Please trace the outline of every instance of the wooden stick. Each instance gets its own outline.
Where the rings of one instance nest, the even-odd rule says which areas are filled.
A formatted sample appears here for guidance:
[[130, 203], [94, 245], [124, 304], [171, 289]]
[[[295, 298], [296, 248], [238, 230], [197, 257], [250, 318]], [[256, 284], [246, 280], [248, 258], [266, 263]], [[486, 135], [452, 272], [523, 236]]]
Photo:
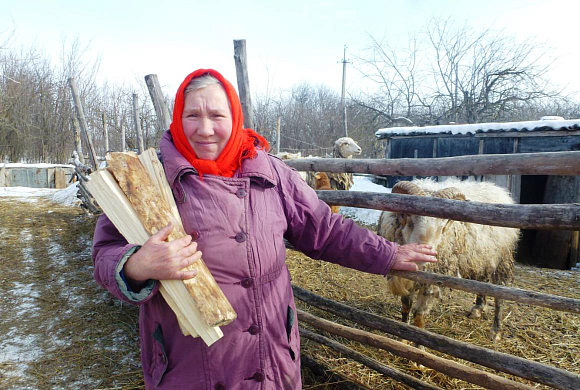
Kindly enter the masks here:
[[314, 294], [297, 286], [292, 285], [295, 297], [319, 308], [362, 325], [406, 339], [435, 350], [499, 371], [514, 375], [560, 389], [565, 389], [569, 390], [580, 389], [580, 376], [567, 371], [507, 354], [484, 348], [437, 334], [391, 319], [365, 312]]
[[386, 376], [394, 379], [409, 386], [413, 389], [432, 390], [441, 390], [441, 388], [426, 383], [396, 369], [384, 365], [335, 341], [302, 328], [298, 328], [302, 336], [332, 348], [349, 357]]
[[474, 368], [443, 358], [437, 356], [419, 349], [391, 339], [387, 337], [356, 329], [332, 322], [312, 315], [301, 310], [297, 310], [299, 320], [307, 323], [319, 329], [368, 345], [388, 351], [398, 356], [406, 358], [450, 376], [456, 378], [490, 389], [523, 390], [531, 390], [534, 388], [523, 384]]
[[482, 295], [495, 297], [514, 301], [526, 304], [545, 307], [555, 310], [580, 314], [580, 299], [575, 299], [510, 287], [495, 285], [487, 283], [450, 276], [421, 271], [410, 272], [402, 271], [390, 271], [389, 275], [401, 277], [418, 282], [447, 287]]
[[481, 175], [578, 175], [580, 171], [580, 151], [560, 152], [525, 153], [513, 154], [492, 154], [434, 158], [425, 158], [415, 159], [411, 158], [393, 159], [357, 159], [311, 158], [284, 160], [288, 165], [300, 171], [322, 171], [339, 173], [343, 172], [352, 173], [364, 173], [380, 175], [405, 176], [458, 176]]

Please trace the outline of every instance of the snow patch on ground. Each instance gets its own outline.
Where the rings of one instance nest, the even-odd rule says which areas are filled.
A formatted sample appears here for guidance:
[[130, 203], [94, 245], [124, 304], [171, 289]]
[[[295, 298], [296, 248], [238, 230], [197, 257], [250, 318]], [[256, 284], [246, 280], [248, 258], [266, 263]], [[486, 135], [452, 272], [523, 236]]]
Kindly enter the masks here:
[[[380, 210], [340, 206], [340, 214], [346, 217], [354, 220], [368, 226], [373, 226], [377, 224], [380, 215], [382, 211]], [[376, 192], [385, 193], [390, 193], [391, 189], [385, 187], [372, 182], [370, 178], [366, 176], [360, 176], [354, 175], [354, 184], [350, 191]]]

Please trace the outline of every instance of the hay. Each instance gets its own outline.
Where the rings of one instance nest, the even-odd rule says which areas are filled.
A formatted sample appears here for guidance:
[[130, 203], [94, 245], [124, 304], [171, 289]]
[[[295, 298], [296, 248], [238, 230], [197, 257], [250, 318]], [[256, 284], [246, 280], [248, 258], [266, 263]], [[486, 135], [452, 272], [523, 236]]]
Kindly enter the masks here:
[[[137, 308], [117, 301], [93, 281], [90, 249], [95, 220], [85, 216], [80, 209], [62, 206], [42, 200], [32, 203], [10, 198], [0, 198], [0, 284], [0, 334], [6, 335], [0, 342], [0, 383], [2, 388], [34, 388], [143, 389], [143, 381], [139, 357]], [[554, 366], [580, 374], [580, 316], [504, 301], [503, 340], [495, 345], [486, 338], [491, 325], [493, 309], [480, 320], [471, 320], [464, 316], [474, 301], [474, 296], [458, 291], [445, 292], [442, 304], [436, 306], [428, 319], [427, 330], [481, 346]], [[385, 278], [374, 275], [369, 275], [324, 262], [312, 260], [297, 251], [288, 250], [288, 263], [294, 283], [315, 293], [372, 313], [390, 318], [400, 318], [400, 300], [387, 293]], [[305, 352], [352, 381], [373, 389], [397, 389], [403, 386], [323, 346], [303, 338], [302, 345]], [[579, 298], [580, 273], [517, 266], [515, 287], [575, 298]], [[477, 387], [418, 366], [391, 354], [334, 336], [326, 335], [357, 351], [432, 384], [449, 389], [472, 389]], [[304, 368], [303, 373], [304, 390], [338, 390], [341, 385], [323, 379]], [[319, 316], [354, 327], [362, 327], [298, 301], [299, 308]]]
[[[578, 315], [506, 301], [502, 303], [503, 320], [502, 325], [503, 339], [495, 344], [489, 340], [488, 333], [493, 321], [493, 299], [488, 299], [489, 311], [479, 320], [470, 320], [465, 315], [474, 302], [474, 295], [446, 289], [443, 294], [442, 303], [435, 306], [428, 318], [427, 330], [473, 344], [546, 364], [580, 374], [580, 319]], [[288, 263], [294, 284], [326, 297], [375, 314], [396, 319], [400, 319], [400, 299], [387, 292], [386, 279], [380, 276], [366, 274], [331, 264], [310, 259], [299, 252], [288, 250]], [[579, 299], [580, 272], [576, 272], [541, 269], [520, 265], [516, 265], [514, 286], [521, 288]], [[341, 356], [332, 349], [303, 339], [303, 348], [305, 352], [334, 368], [345, 377], [374, 389], [396, 389], [405, 387]], [[324, 334], [378, 361], [407, 373], [433, 385], [448, 389], [475, 389], [479, 387], [418, 366], [403, 358], [335, 336]], [[297, 307], [333, 321], [358, 328], [362, 327], [297, 300]], [[497, 374], [539, 388], [548, 388], [507, 374]], [[315, 383], [305, 382], [304, 389], [317, 388]], [[437, 355], [449, 358], [446, 354], [431, 351]], [[481, 368], [469, 362], [460, 362]]]
[[25, 202], [12, 198], [0, 198], [0, 254], [0, 282], [3, 287], [0, 291], [0, 334], [6, 335], [0, 343], [0, 381], [10, 388], [91, 388], [137, 389], [143, 386], [139, 358], [136, 308], [115, 300], [92, 280], [91, 243], [95, 220], [85, 216], [80, 208], [72, 208], [35, 198], [35, 202]]

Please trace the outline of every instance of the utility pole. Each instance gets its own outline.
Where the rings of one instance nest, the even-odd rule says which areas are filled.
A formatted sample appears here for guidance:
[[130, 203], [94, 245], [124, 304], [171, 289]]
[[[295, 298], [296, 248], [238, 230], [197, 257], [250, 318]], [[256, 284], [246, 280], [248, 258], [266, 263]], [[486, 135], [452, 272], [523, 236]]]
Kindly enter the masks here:
[[346, 65], [349, 61], [346, 61], [346, 50], [347, 46], [345, 44], [344, 47], [343, 60], [341, 61], [343, 65], [342, 86], [341, 106], [343, 119], [343, 125], [345, 136], [348, 136], [347, 121], [347, 116], [345, 100], [345, 94], [346, 72]]

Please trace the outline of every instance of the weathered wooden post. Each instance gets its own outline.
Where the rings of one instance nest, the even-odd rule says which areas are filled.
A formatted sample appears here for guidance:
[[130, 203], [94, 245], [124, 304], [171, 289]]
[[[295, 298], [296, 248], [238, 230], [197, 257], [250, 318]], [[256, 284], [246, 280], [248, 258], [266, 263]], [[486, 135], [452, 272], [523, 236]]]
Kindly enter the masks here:
[[69, 78], [68, 80], [70, 87], [76, 114], [81, 130], [84, 134], [89, 148], [89, 156], [94, 169], [96, 170], [98, 168], [98, 164], [96, 155], [91, 136], [89, 133], [88, 127], [81, 102], [76, 85], [74, 78]]
[[249, 84], [249, 79], [247, 66], [246, 43], [246, 39], [234, 40], [234, 55], [238, 88], [242, 108], [244, 117], [244, 127], [254, 129], [253, 114]]
[[134, 128], [136, 133], [138, 153], [140, 154], [145, 150], [144, 145], [142, 131], [140, 121], [140, 115], [138, 103], [138, 95], [133, 93], [133, 116]]
[[74, 136], [75, 151], [77, 152], [79, 160], [83, 165], [85, 164], [80, 133], [80, 126], [77, 119], [76, 115], [73, 115], [72, 118], [73, 138]]
[[106, 118], [106, 114], [104, 111], [102, 114], [102, 120], [104, 132], [105, 142], [105, 154], [109, 152], [110, 151], [109, 144], [109, 139], [108, 128]]
[[145, 75], [145, 79], [151, 98], [156, 114], [159, 131], [161, 132], [169, 129], [171, 121], [171, 115], [167, 105], [164, 98], [160, 85], [156, 74]]
[[281, 119], [279, 116], [277, 119], [277, 123], [276, 132], [277, 134], [276, 149], [278, 155], [280, 152], [280, 145]]

